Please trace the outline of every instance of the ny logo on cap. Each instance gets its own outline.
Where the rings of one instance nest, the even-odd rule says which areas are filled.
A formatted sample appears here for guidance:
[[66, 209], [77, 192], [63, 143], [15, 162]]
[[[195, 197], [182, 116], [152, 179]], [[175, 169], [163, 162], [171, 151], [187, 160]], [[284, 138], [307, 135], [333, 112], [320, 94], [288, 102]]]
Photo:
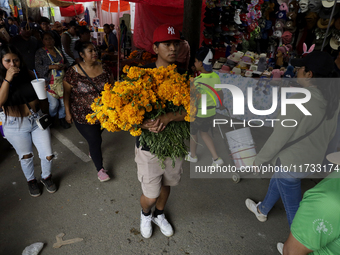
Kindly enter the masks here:
[[175, 33], [174, 28], [172, 27], [168, 27], [168, 34], [174, 35]]

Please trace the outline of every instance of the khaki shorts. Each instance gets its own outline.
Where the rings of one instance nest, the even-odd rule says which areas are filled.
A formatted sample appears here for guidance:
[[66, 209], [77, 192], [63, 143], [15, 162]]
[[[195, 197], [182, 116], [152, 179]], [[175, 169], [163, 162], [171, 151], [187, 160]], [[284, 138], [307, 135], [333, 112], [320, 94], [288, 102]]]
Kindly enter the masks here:
[[149, 152], [150, 151], [141, 150], [142, 145], [139, 148], [135, 147], [135, 161], [137, 164], [138, 175], [138, 179], [141, 183], [143, 194], [148, 198], [158, 198], [160, 194], [161, 188], [163, 186], [175, 186], [179, 184], [181, 177], [182, 172], [183, 172], [182, 168], [183, 158], [177, 158], [175, 164], [175, 168], [172, 167], [172, 162], [171, 158], [167, 158], [164, 162], [165, 166], [165, 169], [162, 169], [160, 162], [157, 157]]

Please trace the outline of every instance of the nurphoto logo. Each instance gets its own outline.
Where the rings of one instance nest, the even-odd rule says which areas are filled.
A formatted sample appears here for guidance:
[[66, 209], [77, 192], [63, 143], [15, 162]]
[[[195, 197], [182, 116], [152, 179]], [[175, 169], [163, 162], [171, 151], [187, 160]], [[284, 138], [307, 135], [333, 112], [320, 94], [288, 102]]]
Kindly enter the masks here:
[[[282, 87], [280, 93], [281, 91], [281, 115], [284, 116], [286, 115], [287, 105], [292, 104], [296, 106], [305, 116], [312, 115], [302, 104], [307, 103], [311, 98], [311, 94], [310, 91], [304, 88], [290, 87]], [[243, 93], [241, 89], [234, 85], [226, 84], [216, 84], [215, 88], [223, 88], [227, 89], [231, 92], [233, 100], [232, 115], [245, 115], [245, 98]], [[249, 111], [255, 115], [262, 116], [269, 115], [275, 112], [278, 106], [278, 87], [272, 87], [272, 105], [270, 109], [263, 110], [255, 109], [253, 102], [253, 90], [250, 86], [247, 89], [247, 104]], [[207, 115], [207, 95], [202, 93], [201, 102], [201, 111], [202, 115]], [[261, 127], [264, 125], [264, 121], [260, 119], [251, 119], [247, 121], [249, 127]], [[296, 120], [292, 119], [281, 119], [281, 125], [285, 127], [294, 127], [298, 124]], [[227, 124], [229, 120], [225, 119], [214, 119], [213, 126], [215, 127], [216, 124]], [[306, 96], [303, 98], [288, 98], [287, 94], [288, 95], [294, 93], [301, 93]], [[246, 121], [240, 122], [234, 122], [231, 120], [229, 125], [238, 124], [243, 124], [246, 128]], [[280, 120], [276, 119], [268, 119], [264, 120], [272, 123], [272, 127], [274, 127], [274, 122]], [[262, 123], [259, 125], [254, 125], [255, 121], [257, 123]], [[293, 122], [293, 125], [288, 125], [289, 122]]]

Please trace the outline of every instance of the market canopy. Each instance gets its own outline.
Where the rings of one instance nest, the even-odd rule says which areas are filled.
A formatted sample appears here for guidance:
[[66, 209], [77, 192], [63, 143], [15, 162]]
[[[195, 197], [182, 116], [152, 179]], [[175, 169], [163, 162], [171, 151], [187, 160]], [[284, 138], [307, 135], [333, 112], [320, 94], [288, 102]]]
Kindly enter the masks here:
[[172, 1], [166, 0], [122, 0], [128, 2], [133, 2], [143, 4], [152, 5], [168, 7], [179, 8], [184, 8], [184, 0], [170, 0]]
[[75, 2], [73, 3], [80, 2], [91, 2], [102, 1], [100, 0], [60, 0], [58, 1], [65, 2]]
[[38, 7], [57, 7], [68, 6], [73, 3], [66, 2], [62, 2], [58, 0], [27, 0], [27, 7], [31, 8]]

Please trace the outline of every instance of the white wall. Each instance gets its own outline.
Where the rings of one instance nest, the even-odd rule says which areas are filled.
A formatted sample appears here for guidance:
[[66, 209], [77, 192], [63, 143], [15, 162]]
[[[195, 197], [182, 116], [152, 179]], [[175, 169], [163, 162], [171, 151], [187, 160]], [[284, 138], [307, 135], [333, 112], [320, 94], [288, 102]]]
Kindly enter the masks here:
[[[95, 2], [85, 2], [87, 3], [82, 3], [84, 7], [84, 11], [86, 10], [86, 6], [88, 8], [90, 16], [90, 22], [92, 26], [92, 20], [96, 15], [94, 11], [93, 10], [94, 7], [96, 7]], [[61, 16], [59, 7], [52, 7], [54, 8], [55, 18], [54, 16], [55, 21], [59, 21], [59, 22], [63, 21], [68, 22], [72, 20], [72, 17], [63, 17]], [[40, 7], [40, 11], [42, 16], [48, 17], [48, 7]], [[79, 18], [84, 18], [84, 13], [81, 14], [77, 16], [81, 17]]]
[[[102, 18], [103, 24], [107, 23], [110, 24], [112, 23], [116, 25], [116, 27], [119, 26], [118, 15], [118, 13], [112, 13], [98, 10], [102, 12]], [[133, 34], [135, 15], [135, 3], [130, 3], [130, 11], [122, 12], [120, 13], [119, 18], [123, 17], [124, 14], [129, 14], [131, 15], [131, 19], [130, 23], [131, 31]], [[84, 10], [86, 10], [86, 6], [88, 8], [90, 15], [90, 22], [92, 26], [92, 20], [95, 16], [96, 18], [96, 14], [93, 10], [93, 8], [96, 8], [96, 2], [85, 2], [87, 3], [82, 3], [84, 6]], [[54, 20], [59, 22], [63, 21], [67, 22], [71, 21], [72, 17], [63, 17], [61, 16], [59, 7], [54, 7], [54, 14], [55, 12]], [[48, 14], [48, 7], [41, 7], [40, 10], [42, 16], [49, 17]], [[81, 14], [77, 16], [81, 17], [79, 18], [84, 18], [84, 13]]]

